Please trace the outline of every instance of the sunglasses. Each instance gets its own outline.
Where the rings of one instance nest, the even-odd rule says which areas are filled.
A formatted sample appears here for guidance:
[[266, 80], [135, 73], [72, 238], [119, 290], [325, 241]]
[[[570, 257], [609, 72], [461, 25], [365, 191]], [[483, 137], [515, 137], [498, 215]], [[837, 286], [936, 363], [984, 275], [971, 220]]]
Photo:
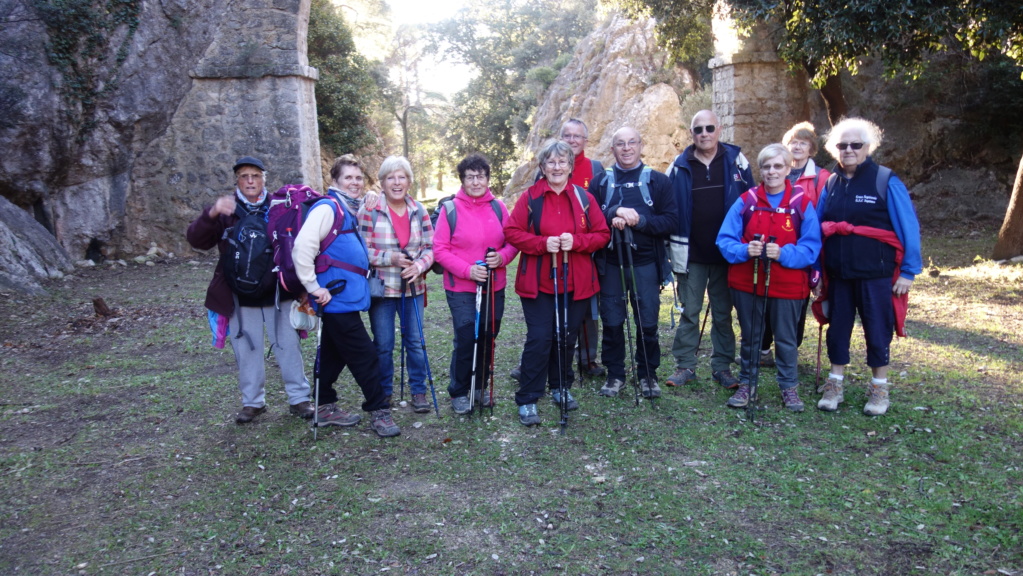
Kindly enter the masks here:
[[705, 129], [707, 133], [710, 134], [714, 133], [717, 127], [713, 125], [707, 125], [705, 126], [698, 126], [692, 127], [692, 133], [695, 135], [701, 135]]
[[843, 151], [850, 147], [853, 150], [860, 150], [864, 146], [864, 142], [854, 142], [850, 143], [839, 143], [835, 145], [839, 150]]

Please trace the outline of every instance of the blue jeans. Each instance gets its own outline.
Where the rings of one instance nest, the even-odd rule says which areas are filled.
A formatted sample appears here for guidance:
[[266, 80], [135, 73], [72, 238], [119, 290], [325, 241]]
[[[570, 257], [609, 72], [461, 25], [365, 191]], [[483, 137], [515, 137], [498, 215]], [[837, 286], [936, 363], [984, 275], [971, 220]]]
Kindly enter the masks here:
[[[426, 394], [426, 358], [422, 345], [419, 326], [416, 319], [416, 306], [419, 311], [419, 318], [423, 315], [423, 295], [418, 295], [415, 299], [407, 297], [374, 298], [370, 307], [369, 316], [380, 367], [380, 383], [386, 395], [393, 395], [394, 364], [393, 353], [395, 345], [395, 316], [398, 315], [401, 322], [402, 337], [404, 344], [410, 389], [412, 394]], [[403, 314], [400, 308], [403, 299], [405, 304]]]

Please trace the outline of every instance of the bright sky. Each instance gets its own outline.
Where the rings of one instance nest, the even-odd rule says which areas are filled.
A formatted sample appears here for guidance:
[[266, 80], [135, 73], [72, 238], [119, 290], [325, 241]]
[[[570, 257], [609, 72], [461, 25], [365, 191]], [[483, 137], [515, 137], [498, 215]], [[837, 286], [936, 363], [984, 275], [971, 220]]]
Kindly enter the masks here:
[[465, 0], [386, 0], [391, 7], [393, 20], [398, 24], [412, 24], [438, 21], [453, 17], [457, 10], [463, 6]]

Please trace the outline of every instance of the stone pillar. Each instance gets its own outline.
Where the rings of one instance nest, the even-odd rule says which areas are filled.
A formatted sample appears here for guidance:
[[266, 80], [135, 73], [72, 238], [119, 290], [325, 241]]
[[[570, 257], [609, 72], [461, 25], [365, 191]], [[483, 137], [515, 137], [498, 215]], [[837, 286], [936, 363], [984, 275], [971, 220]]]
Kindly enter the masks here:
[[218, 196], [231, 193], [235, 185], [231, 168], [235, 159], [248, 154], [262, 159], [269, 170], [266, 185], [270, 192], [286, 183], [305, 183], [319, 190], [323, 190], [314, 90], [318, 72], [308, 65], [306, 38], [311, 0], [242, 0], [223, 13], [210, 16], [223, 19], [216, 36], [191, 73], [192, 86], [188, 95], [181, 101], [165, 134], [150, 143], [137, 159], [133, 171], [134, 196], [127, 203], [123, 249], [132, 252], [146, 247], [149, 239], [159, 239], [162, 244], [172, 237], [169, 249], [181, 251], [186, 248], [180, 223], [195, 217], [204, 205], [212, 203]]
[[808, 99], [809, 86], [804, 72], [792, 72], [777, 55], [764, 26], [757, 26], [750, 37], [739, 36], [726, 2], [719, 0], [715, 7], [712, 27], [716, 54], [709, 64], [713, 74], [713, 107], [722, 125], [722, 141], [740, 145], [756, 171], [756, 156], [762, 147], [773, 142], [780, 142], [784, 133], [795, 123], [810, 119], [811, 109]]

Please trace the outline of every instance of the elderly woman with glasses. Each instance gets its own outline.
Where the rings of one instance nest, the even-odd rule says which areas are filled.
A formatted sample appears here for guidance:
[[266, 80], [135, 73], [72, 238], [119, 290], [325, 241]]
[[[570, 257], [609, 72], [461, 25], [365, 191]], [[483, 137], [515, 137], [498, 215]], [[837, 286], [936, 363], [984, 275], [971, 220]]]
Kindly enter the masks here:
[[804, 406], [797, 393], [798, 380], [796, 330], [803, 304], [810, 294], [809, 267], [816, 261], [820, 248], [820, 229], [813, 206], [804, 191], [787, 179], [792, 163], [792, 153], [783, 144], [769, 144], [757, 155], [762, 183], [743, 194], [728, 211], [715, 243], [729, 264], [728, 281], [741, 331], [741, 367], [739, 388], [727, 402], [728, 407], [744, 407], [754, 399], [751, 384], [757, 371], [753, 364], [765, 326], [769, 323], [775, 335], [777, 356], [777, 380], [785, 407], [794, 412], [802, 412]]
[[[520, 297], [527, 328], [519, 390], [515, 397], [521, 424], [528, 426], [540, 424], [536, 403], [545, 393], [545, 387], [550, 385], [556, 403], [574, 409], [579, 407], [568, 391], [572, 384], [567, 342], [576, 342], [578, 328], [589, 306], [589, 299], [599, 291], [597, 272], [591, 257], [593, 252], [607, 245], [610, 238], [608, 226], [598, 204], [586, 190], [569, 183], [575, 157], [570, 146], [562, 141], [550, 141], [539, 151], [538, 160], [543, 177], [521, 194], [504, 230], [507, 241], [522, 253], [514, 288]], [[566, 390], [564, 404], [560, 395], [562, 385]]]
[[[856, 314], [861, 318], [867, 348], [867, 363], [873, 373], [863, 413], [873, 416], [885, 414], [889, 406], [889, 386], [887, 378], [893, 332], [903, 336], [908, 293], [915, 277], [922, 269], [919, 223], [907, 189], [891, 170], [874, 162], [871, 156], [882, 142], [882, 132], [878, 126], [861, 118], [848, 118], [836, 124], [828, 135], [825, 147], [838, 162], [836, 173], [829, 178], [817, 207], [824, 240], [820, 259], [824, 270], [830, 325], [826, 340], [831, 369], [818, 405], [819, 410], [835, 411], [844, 400], [844, 371], [850, 360], [850, 340]], [[815, 313], [822, 308], [815, 303]]]
[[492, 372], [493, 341], [499, 333], [504, 310], [507, 265], [518, 253], [517, 249], [506, 242], [502, 226], [509, 218], [505, 204], [496, 198], [489, 187], [491, 167], [486, 157], [477, 152], [464, 158], [457, 166], [461, 187], [452, 199], [442, 202], [434, 236], [434, 252], [436, 261], [443, 269], [443, 283], [453, 323], [453, 349], [450, 365], [451, 382], [448, 389], [452, 402], [452, 410], [457, 414], [469, 414], [475, 402], [485, 406], [493, 406], [493, 388], [484, 395], [485, 383]]

